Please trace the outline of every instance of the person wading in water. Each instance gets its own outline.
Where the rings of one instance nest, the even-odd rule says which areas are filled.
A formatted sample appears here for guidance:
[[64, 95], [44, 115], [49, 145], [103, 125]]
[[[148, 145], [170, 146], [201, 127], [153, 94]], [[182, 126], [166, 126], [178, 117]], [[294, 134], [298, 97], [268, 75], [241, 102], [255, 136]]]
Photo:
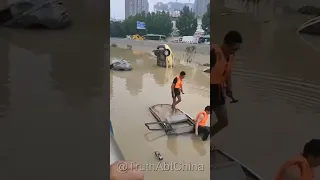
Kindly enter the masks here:
[[[211, 123], [210, 131], [211, 151], [214, 147], [213, 142], [213, 137], [224, 128], [228, 125], [227, 109], [225, 103], [225, 95], [231, 99], [231, 103], [237, 102], [233, 96], [232, 89], [231, 76], [232, 66], [234, 62], [235, 53], [239, 50], [242, 43], [242, 38], [239, 32], [235, 31], [230, 31], [225, 35], [223, 43], [221, 46], [215, 45], [211, 45], [210, 52], [210, 104], [217, 118], [217, 122], [215, 124]], [[212, 119], [213, 119], [211, 115], [211, 122], [213, 122]]]
[[181, 71], [179, 75], [176, 78], [175, 77], [171, 86], [171, 93], [173, 101], [172, 104], [172, 110], [175, 111], [176, 107], [177, 104], [181, 102], [181, 93], [184, 94], [183, 91], [182, 84], [183, 86], [183, 81], [182, 81], [184, 78], [186, 74], [184, 71]]

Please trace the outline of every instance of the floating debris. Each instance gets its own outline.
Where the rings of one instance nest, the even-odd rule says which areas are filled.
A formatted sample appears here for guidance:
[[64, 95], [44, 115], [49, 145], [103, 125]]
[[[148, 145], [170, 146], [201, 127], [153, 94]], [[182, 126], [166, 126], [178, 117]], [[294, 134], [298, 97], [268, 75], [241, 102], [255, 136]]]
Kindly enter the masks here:
[[122, 71], [128, 71], [132, 70], [132, 65], [130, 64], [131, 63], [123, 59], [119, 60], [116, 60], [118, 61], [112, 63], [111, 65], [110, 63], [110, 68], [111, 70]]
[[163, 160], [163, 158], [160, 153], [159, 151], [156, 151], [154, 152], [157, 157], [159, 160]]
[[230, 13], [221, 13], [220, 16], [223, 16], [230, 15]]

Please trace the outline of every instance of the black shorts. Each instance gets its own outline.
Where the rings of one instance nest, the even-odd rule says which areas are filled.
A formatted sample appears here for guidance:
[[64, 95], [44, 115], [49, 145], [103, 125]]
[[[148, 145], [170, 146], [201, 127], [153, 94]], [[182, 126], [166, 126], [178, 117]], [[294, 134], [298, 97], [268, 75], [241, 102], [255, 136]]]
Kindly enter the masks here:
[[211, 84], [210, 87], [210, 106], [214, 108], [217, 107], [224, 105], [225, 105], [225, 97], [223, 91], [223, 87], [221, 85], [217, 84]]
[[[202, 139], [203, 141], [207, 140], [210, 134], [210, 127], [206, 126], [200, 126], [199, 124], [198, 129], [198, 134], [201, 135], [202, 135]], [[195, 128], [194, 126], [192, 133], [193, 133], [195, 132]]]
[[180, 95], [181, 93], [180, 89], [174, 88], [174, 93], [172, 95], [173, 99], [174, 98]]

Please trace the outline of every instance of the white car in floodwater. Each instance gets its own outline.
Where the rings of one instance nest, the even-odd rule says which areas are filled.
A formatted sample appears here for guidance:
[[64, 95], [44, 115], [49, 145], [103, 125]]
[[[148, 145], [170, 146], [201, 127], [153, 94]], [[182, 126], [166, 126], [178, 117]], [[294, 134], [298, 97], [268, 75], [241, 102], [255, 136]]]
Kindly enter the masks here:
[[121, 60], [117, 60], [110, 65], [110, 69], [112, 70], [119, 71], [128, 71], [132, 70], [132, 66], [131, 63], [123, 59], [119, 59]]
[[40, 25], [52, 29], [61, 28], [65, 27], [71, 23], [67, 10], [64, 6], [62, 1], [58, 0], [21, 0], [11, 4], [5, 8], [0, 11], [0, 25], [6, 27], [25, 28], [30, 27], [36, 25]]

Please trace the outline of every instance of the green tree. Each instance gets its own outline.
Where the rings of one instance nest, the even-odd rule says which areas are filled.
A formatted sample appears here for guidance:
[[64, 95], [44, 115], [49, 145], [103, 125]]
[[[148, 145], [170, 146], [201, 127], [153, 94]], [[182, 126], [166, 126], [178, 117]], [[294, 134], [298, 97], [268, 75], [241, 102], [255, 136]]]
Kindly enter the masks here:
[[[160, 12], [154, 13], [155, 12], [145, 14], [144, 12], [141, 13], [134, 16], [131, 16], [122, 22], [121, 25], [117, 23], [111, 23], [110, 26], [111, 36], [115, 34], [116, 35], [120, 34], [117, 30], [121, 31], [121, 34], [129, 35], [140, 34], [140, 35], [151, 34], [156, 34], [165, 35], [167, 36], [171, 34], [173, 25], [172, 24], [169, 14], [163, 11], [164, 12]], [[137, 21], [140, 21], [145, 22], [146, 26], [146, 30], [143, 30], [137, 29]], [[117, 37], [119, 36], [115, 36], [113, 37]]]
[[189, 36], [194, 34], [196, 30], [197, 26], [197, 20], [194, 13], [190, 10], [188, 6], [185, 6], [181, 12], [180, 10], [180, 15], [177, 19], [176, 23], [176, 27], [177, 27], [179, 31], [179, 35], [182, 36]]
[[146, 30], [143, 30], [137, 29], [137, 21], [140, 21], [145, 22], [146, 18], [146, 16], [145, 12], [140, 13], [142, 14], [138, 14], [134, 16], [131, 16], [127, 19], [123, 21], [125, 29], [126, 34], [129, 35], [140, 34], [142, 35], [146, 33]]
[[125, 28], [123, 23], [119, 21], [111, 21], [110, 24], [110, 37], [126, 37], [126, 35]]
[[202, 29], [204, 30], [205, 34], [210, 34], [210, 2], [207, 6], [207, 12], [203, 15], [202, 20]]
[[168, 15], [170, 14], [163, 11], [162, 12], [158, 12], [154, 13], [155, 12], [149, 13], [147, 15], [146, 20], [147, 32], [150, 34], [156, 34], [165, 35], [167, 36], [171, 34], [173, 25], [171, 21], [171, 17]]

